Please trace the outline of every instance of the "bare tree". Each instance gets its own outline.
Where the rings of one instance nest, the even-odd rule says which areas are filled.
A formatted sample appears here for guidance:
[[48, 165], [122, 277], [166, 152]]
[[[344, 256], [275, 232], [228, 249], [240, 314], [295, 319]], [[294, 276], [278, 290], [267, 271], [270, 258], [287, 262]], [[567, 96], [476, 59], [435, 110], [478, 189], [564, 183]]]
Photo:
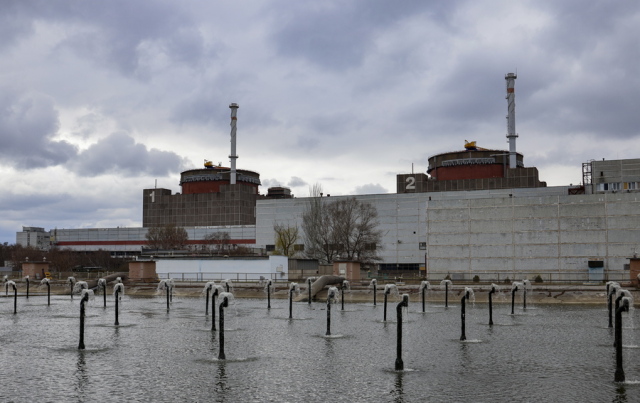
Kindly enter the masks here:
[[355, 260], [365, 263], [372, 263], [380, 259], [377, 254], [377, 249], [381, 242], [382, 233], [378, 228], [377, 211], [371, 203], [361, 202], [354, 198], [342, 199], [328, 203], [323, 203], [323, 199], [319, 197], [313, 197], [303, 215], [303, 229], [305, 233], [305, 254], [309, 257], [318, 259], [323, 262], [330, 263], [339, 257], [349, 260]]
[[274, 224], [275, 240], [275, 248], [276, 252], [285, 256], [292, 257], [296, 254], [295, 245], [298, 240], [299, 236], [299, 228], [296, 226], [292, 226], [288, 224], [276, 223]]
[[213, 232], [205, 236], [205, 240], [207, 244], [211, 245], [210, 248], [219, 254], [223, 253], [227, 255], [231, 248], [230, 237], [229, 232]]
[[186, 246], [188, 239], [188, 235], [185, 229], [181, 227], [178, 227], [174, 224], [169, 224], [163, 227], [153, 227], [149, 228], [145, 237], [150, 248], [157, 249], [171, 250], [182, 249]]

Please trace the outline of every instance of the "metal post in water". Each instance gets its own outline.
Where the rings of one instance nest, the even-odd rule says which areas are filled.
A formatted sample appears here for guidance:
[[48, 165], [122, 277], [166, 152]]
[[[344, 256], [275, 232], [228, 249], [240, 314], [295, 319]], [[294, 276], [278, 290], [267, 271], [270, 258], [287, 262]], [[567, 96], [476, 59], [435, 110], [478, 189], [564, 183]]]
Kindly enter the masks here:
[[421, 299], [422, 297], [422, 312], [425, 313], [425, 299], [426, 287], [427, 286], [423, 287], [422, 292]]
[[268, 309], [272, 308], [271, 307], [270, 298], [271, 290], [270, 292], [272, 281], [269, 279], [267, 282], [267, 289], [268, 305]]
[[[617, 312], [619, 310], [621, 301], [625, 296], [624, 291], [626, 290], [620, 290], [620, 294], [615, 300], [615, 306], [614, 308], [615, 312]], [[614, 337], [614, 347], [617, 347], [617, 342], [618, 342], [617, 338]], [[616, 315], [616, 328], [618, 324], [618, 318], [617, 313]]]
[[119, 326], [119, 317], [118, 319], [119, 311], [119, 300], [118, 302], [119, 297], [120, 287], [118, 287], [117, 284], [114, 292], [115, 298], [115, 321], [114, 325], [117, 326]]
[[449, 307], [448, 306], [448, 288], [449, 282], [445, 282], [445, 308]]
[[219, 290], [216, 286], [215, 289], [212, 294], [211, 307], [212, 305], [212, 329], [210, 330], [214, 331], [216, 330], [216, 326], [215, 324], [216, 320], [215, 305], [216, 297], [219, 293]]
[[106, 308], [107, 304], [107, 283], [106, 279], [101, 279], [103, 295], [103, 308]]
[[616, 309], [615, 339], [616, 351], [616, 367], [614, 379], [615, 382], [625, 382], [625, 375], [623, 367], [622, 342], [622, 312], [627, 312], [629, 309], [629, 299], [625, 298], [621, 306]]
[[387, 322], [386, 321], [387, 315], [387, 297], [389, 293], [387, 288], [386, 290], [385, 288], [384, 297], [384, 312], [383, 321]]
[[50, 305], [50, 282], [48, 281], [46, 281], [47, 289], [47, 295], [48, 305]]
[[343, 284], [341, 288], [341, 310], [344, 311], [344, 281]]
[[16, 283], [11, 282], [12, 287], [13, 285], [14, 293], [14, 314], [17, 314], [17, 288], [15, 284]]
[[404, 370], [404, 364], [402, 358], [402, 307], [408, 307], [409, 298], [409, 294], [404, 294], [401, 302], [397, 305], [396, 309], [397, 315], [397, 355], [395, 363], [395, 370]]
[[293, 287], [290, 287], [289, 294], [289, 319], [292, 319], [292, 301], [294, 289]]
[[165, 283], [166, 289], [166, 299], [167, 311], [171, 310], [170, 309], [170, 288], [171, 288], [169, 284]]
[[[209, 285], [206, 289], [206, 299], [205, 297], [206, 302], [206, 306], [205, 315], [208, 316], [209, 304], [210, 287]], [[212, 305], [212, 309], [214, 309], [213, 307]]]
[[312, 300], [311, 283], [311, 278], [308, 278], [307, 280], [308, 298], [308, 304], [311, 305]]
[[332, 301], [335, 297], [335, 291], [331, 289], [328, 291], [327, 300], [327, 325], [326, 336], [330, 336], [331, 334], [330, 328], [331, 326], [331, 305]]
[[516, 285], [512, 290], [512, 299], [511, 310], [511, 314], [514, 315], [514, 310], [515, 296], [516, 291], [517, 293], [518, 288]]
[[87, 301], [88, 303], [89, 296], [88, 292], [84, 292], [82, 296], [80, 303], [80, 337], [78, 349], [85, 349], [84, 338], [84, 330], [85, 310], [85, 305]]
[[29, 291], [30, 285], [29, 276], [26, 276], [25, 281], [26, 279], [26, 299], [30, 298], [29, 297]]
[[218, 359], [222, 360], [226, 359], [224, 351], [224, 307], [228, 307], [228, 297], [224, 296], [219, 306], [219, 352]]
[[373, 305], [376, 306], [377, 294], [377, 282], [373, 284], [373, 299], [374, 297]]
[[496, 292], [495, 286], [492, 285], [491, 289], [488, 296], [489, 298], [489, 325], [491, 326], [493, 325], [492, 312], [492, 294]]
[[617, 287], [614, 285], [610, 285], [612, 286], [608, 288], [608, 316], [609, 322], [608, 326], [609, 328], [613, 328], [613, 321], [612, 302], [612, 298], [616, 291], [617, 291]]
[[460, 340], [462, 341], [466, 340], [465, 324], [466, 318], [466, 304], [465, 300], [469, 298], [469, 292], [465, 290], [465, 291], [462, 298], [461, 299], [461, 335]]

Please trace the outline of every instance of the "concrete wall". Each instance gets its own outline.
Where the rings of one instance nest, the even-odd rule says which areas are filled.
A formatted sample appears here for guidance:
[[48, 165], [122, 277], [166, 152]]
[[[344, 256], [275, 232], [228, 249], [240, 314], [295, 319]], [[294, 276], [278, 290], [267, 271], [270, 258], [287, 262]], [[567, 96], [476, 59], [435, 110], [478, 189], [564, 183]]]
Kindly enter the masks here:
[[211, 260], [203, 259], [178, 259], [156, 260], [156, 273], [160, 279], [173, 278], [177, 280], [222, 280], [229, 279], [233, 281], [258, 280], [262, 277], [280, 281], [288, 281], [288, 258], [284, 256], [270, 256], [266, 258], [244, 259], [235, 259], [231, 258]]
[[455, 202], [449, 201], [429, 201], [427, 208], [427, 226], [428, 230], [427, 247], [429, 272], [437, 277], [450, 272], [467, 272], [469, 279], [482, 272], [502, 272], [505, 276], [511, 273], [513, 278], [524, 272], [529, 273], [565, 272], [587, 273], [589, 260], [603, 259], [607, 271], [622, 271], [629, 258], [640, 245], [640, 196], [632, 194], [609, 194], [605, 195], [583, 195], [459, 200]]
[[[427, 244], [427, 203], [431, 200], [435, 201], [439, 200], [450, 205], [455, 205], [470, 199], [503, 199], [512, 193], [514, 197], [547, 196], [565, 195], [567, 191], [566, 187], [531, 189], [504, 189], [488, 191], [421, 193], [366, 195], [355, 196], [358, 200], [372, 203], [378, 211], [380, 227], [383, 233], [382, 243], [377, 248], [383, 263], [412, 263], [424, 265], [426, 249], [420, 249], [420, 243]], [[303, 240], [302, 223], [302, 215], [309, 202], [309, 197], [284, 200], [257, 200], [256, 246], [262, 247], [275, 242], [274, 222], [278, 222], [293, 226], [297, 225], [301, 230], [299, 243]], [[353, 196], [323, 197], [325, 204], [340, 198]], [[464, 225], [454, 221], [451, 225]], [[460, 241], [468, 244], [467, 238]], [[443, 220], [448, 221], [447, 216]]]

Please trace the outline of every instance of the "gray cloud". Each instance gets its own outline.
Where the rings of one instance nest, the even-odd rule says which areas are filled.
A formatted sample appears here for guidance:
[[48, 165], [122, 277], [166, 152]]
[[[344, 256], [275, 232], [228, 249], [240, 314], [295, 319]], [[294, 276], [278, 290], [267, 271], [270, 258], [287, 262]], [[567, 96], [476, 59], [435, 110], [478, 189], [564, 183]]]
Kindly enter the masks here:
[[48, 97], [37, 93], [21, 94], [8, 90], [1, 93], [0, 98], [0, 138], [2, 138], [2, 144], [0, 148], [3, 164], [9, 163], [19, 169], [30, 169], [47, 167], [62, 164], [74, 157], [77, 151], [76, 147], [68, 142], [54, 139], [59, 129], [58, 113], [55, 109], [52, 100]]
[[287, 186], [290, 187], [295, 187], [308, 186], [308, 183], [301, 178], [294, 176], [292, 176]]
[[382, 0], [362, 0], [350, 2], [328, 1], [311, 8], [308, 4], [286, 2], [286, 12], [279, 10], [274, 15], [278, 28], [274, 33], [274, 41], [280, 54], [290, 57], [301, 57], [324, 68], [335, 70], [342, 70], [360, 65], [365, 57], [374, 47], [376, 33], [389, 26], [399, 23], [406, 18], [421, 14], [443, 17], [449, 13], [449, 2], [441, 2], [431, 3], [419, 1], [404, 1], [401, 6]]
[[356, 187], [351, 194], [359, 195], [370, 194], [382, 194], [389, 193], [389, 191], [379, 184], [372, 184], [372, 183]]
[[93, 176], [111, 173], [116, 174], [124, 174], [130, 176], [141, 176], [148, 175], [165, 177], [170, 174], [179, 172], [183, 165], [183, 159], [175, 153], [153, 149], [148, 149], [145, 145], [138, 143], [129, 135], [125, 133], [114, 133], [99, 141], [78, 155], [77, 159], [72, 165], [74, 171], [81, 176]]

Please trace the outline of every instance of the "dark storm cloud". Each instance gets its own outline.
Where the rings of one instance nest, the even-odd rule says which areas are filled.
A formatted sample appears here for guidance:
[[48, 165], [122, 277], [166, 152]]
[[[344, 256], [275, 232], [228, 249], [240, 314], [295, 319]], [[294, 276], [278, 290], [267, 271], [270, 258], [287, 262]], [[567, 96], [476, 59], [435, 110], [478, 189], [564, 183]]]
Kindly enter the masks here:
[[341, 70], [359, 65], [367, 53], [371, 51], [377, 31], [400, 22], [406, 18], [422, 14], [443, 22], [453, 6], [448, 2], [404, 1], [400, 4], [383, 0], [359, 0], [346, 2], [342, 1], [326, 1], [314, 3], [285, 1], [281, 8], [273, 12], [278, 28], [274, 35], [275, 44], [280, 54], [289, 57], [301, 57], [324, 68], [335, 70]]
[[143, 176], [147, 175], [164, 176], [180, 171], [183, 162], [180, 156], [172, 152], [162, 151], [155, 149], [148, 149], [145, 145], [135, 142], [133, 138], [125, 133], [114, 133], [99, 141], [78, 155], [77, 160], [70, 164], [74, 172], [80, 176], [95, 176], [105, 174], [121, 174], [129, 176]]
[[0, 153], [1, 159], [0, 164], [6, 165], [10, 164], [19, 169], [41, 168], [63, 164], [76, 155], [76, 147], [65, 141], [54, 140], [59, 128], [58, 114], [51, 99], [40, 94], [19, 94], [6, 88], [0, 92]]

